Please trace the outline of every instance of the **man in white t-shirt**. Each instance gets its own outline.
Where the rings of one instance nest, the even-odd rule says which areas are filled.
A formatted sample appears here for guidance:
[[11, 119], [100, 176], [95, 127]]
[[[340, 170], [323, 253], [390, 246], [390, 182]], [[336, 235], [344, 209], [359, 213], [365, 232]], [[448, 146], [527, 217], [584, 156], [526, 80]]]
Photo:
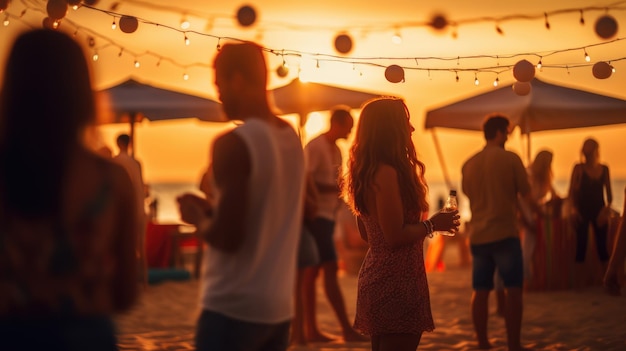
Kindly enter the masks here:
[[[341, 326], [344, 340], [349, 341], [367, 341], [367, 338], [359, 334], [352, 328], [352, 323], [348, 320], [344, 299], [337, 280], [338, 258], [333, 237], [337, 211], [340, 205], [340, 194], [339, 179], [341, 175], [342, 163], [342, 156], [339, 148], [336, 144], [337, 139], [346, 139], [351, 132], [354, 122], [349, 110], [345, 108], [336, 108], [331, 112], [330, 127], [326, 132], [311, 140], [305, 147], [306, 165], [307, 172], [315, 184], [318, 193], [317, 212], [314, 219], [307, 225], [316, 242], [320, 262], [314, 274], [306, 276], [303, 289], [315, 290], [315, 279], [321, 269], [324, 273], [324, 287], [328, 300], [336, 315]], [[315, 293], [305, 294], [308, 301], [304, 301], [304, 327], [307, 340], [312, 342], [329, 341], [334, 338], [321, 332], [317, 326], [315, 310]]]
[[215, 81], [226, 116], [231, 120], [240, 120], [244, 123], [220, 136], [214, 142], [211, 171], [212, 203], [196, 195], [186, 194], [178, 198], [182, 220], [195, 225], [199, 236], [208, 243], [208, 250], [204, 258], [200, 298], [202, 310], [196, 333], [196, 350], [201, 351], [284, 351], [288, 348], [290, 323], [293, 316], [293, 290], [295, 285], [297, 248], [301, 230], [305, 177], [303, 150], [297, 133], [288, 123], [273, 114], [267, 100], [267, 70], [262, 48], [250, 42], [223, 45], [214, 61]]
[[138, 275], [144, 285], [147, 285], [147, 272], [148, 268], [145, 253], [145, 242], [146, 216], [144, 201], [145, 199], [145, 191], [141, 163], [136, 159], [129, 152], [131, 142], [129, 134], [119, 134], [116, 141], [120, 152], [112, 159], [123, 167], [129, 175], [133, 186], [135, 203], [135, 207], [137, 211], [137, 224], [138, 228], [136, 229], [137, 235], [137, 254], [139, 274]]

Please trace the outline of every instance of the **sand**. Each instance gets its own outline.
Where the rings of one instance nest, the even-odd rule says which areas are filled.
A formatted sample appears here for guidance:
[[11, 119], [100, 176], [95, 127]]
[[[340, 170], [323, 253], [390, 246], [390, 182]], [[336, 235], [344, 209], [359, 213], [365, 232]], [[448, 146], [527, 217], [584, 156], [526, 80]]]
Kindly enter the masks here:
[[[547, 292], [526, 292], [524, 296], [524, 311], [522, 337], [523, 345], [538, 350], [626, 350], [626, 296], [614, 297], [606, 295], [600, 286], [596, 286], [577, 291], [570, 290]], [[129, 313], [118, 318], [120, 345], [123, 350], [193, 350], [193, 332], [197, 313], [198, 281], [190, 280], [182, 282], [165, 282], [148, 287], [142, 296], [140, 303]], [[474, 350], [476, 345], [469, 311], [471, 272], [469, 268], [452, 268], [439, 272], [428, 273], [433, 314], [437, 330], [423, 335], [419, 350]], [[318, 319], [322, 330], [336, 335], [340, 335], [340, 329], [329, 306], [324, 299], [322, 291], [318, 291]], [[492, 313], [489, 322], [489, 335], [494, 351], [506, 350], [506, 339], [503, 319]], [[336, 342], [293, 347], [291, 351], [336, 350], [369, 350], [369, 343], [348, 343]], [[353, 275], [343, 274], [340, 279], [350, 318], [354, 317], [357, 278]], [[491, 297], [492, 312], [495, 312], [495, 297]]]

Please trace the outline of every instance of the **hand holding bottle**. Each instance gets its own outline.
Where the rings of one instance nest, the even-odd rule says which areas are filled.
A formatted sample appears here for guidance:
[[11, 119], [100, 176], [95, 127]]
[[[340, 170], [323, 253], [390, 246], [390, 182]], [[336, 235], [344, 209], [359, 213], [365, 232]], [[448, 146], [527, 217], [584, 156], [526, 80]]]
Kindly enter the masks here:
[[[456, 194], [456, 190], [451, 190], [443, 208], [440, 212], [431, 218], [434, 228], [438, 234], [448, 236], [455, 236], [459, 229], [460, 221], [460, 217], [458, 214], [458, 204]], [[439, 217], [436, 220], [435, 217]]]

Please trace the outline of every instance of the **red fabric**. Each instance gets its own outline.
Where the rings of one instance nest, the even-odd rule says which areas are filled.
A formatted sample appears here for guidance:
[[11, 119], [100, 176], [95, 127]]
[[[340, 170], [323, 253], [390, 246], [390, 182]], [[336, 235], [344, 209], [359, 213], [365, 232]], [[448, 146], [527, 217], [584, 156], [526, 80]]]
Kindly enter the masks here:
[[159, 224], [151, 222], [148, 222], [146, 230], [146, 237], [145, 244], [147, 264], [149, 268], [165, 268], [171, 266], [172, 238], [172, 233], [175, 233], [178, 229], [179, 224]]

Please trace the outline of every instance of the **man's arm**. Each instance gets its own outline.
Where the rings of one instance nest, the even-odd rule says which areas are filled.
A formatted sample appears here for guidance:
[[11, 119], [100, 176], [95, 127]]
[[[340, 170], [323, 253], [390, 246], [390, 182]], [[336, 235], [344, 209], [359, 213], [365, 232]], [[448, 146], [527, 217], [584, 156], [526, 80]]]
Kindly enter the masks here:
[[247, 222], [249, 189], [248, 182], [251, 171], [250, 155], [244, 142], [235, 134], [231, 132], [224, 135], [215, 141], [213, 152], [213, 170], [217, 187], [220, 193], [220, 200], [217, 206], [214, 219], [205, 236], [206, 241], [213, 247], [226, 252], [236, 252], [245, 238], [245, 227]]

